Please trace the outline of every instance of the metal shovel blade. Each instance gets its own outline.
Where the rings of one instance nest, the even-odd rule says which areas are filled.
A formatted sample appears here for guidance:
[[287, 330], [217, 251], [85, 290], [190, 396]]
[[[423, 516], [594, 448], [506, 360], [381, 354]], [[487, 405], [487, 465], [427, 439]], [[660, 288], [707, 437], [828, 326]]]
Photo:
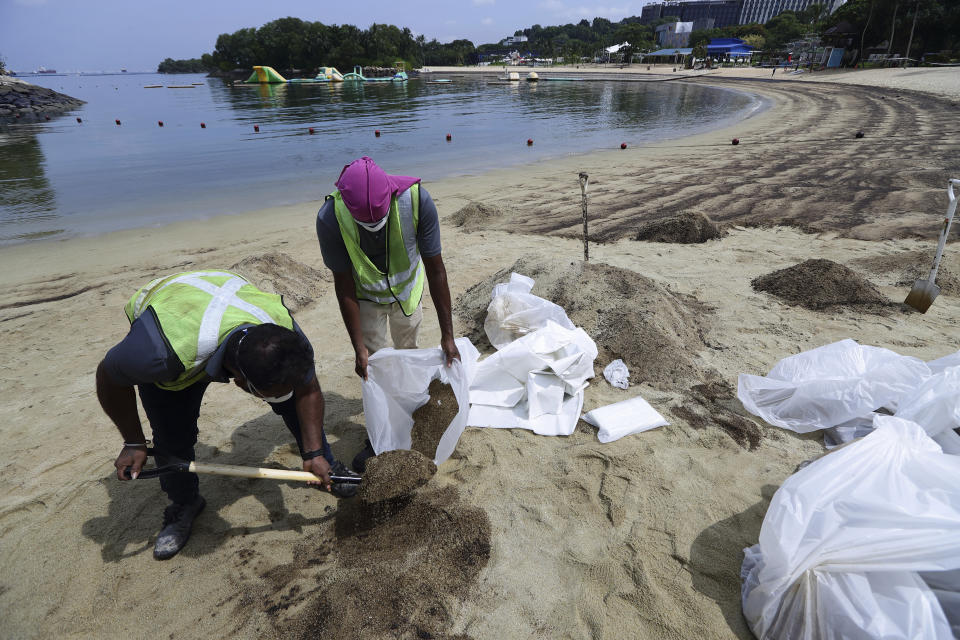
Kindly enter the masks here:
[[917, 279], [904, 302], [921, 313], [925, 313], [939, 294], [941, 290], [935, 283], [925, 279], [921, 280]]

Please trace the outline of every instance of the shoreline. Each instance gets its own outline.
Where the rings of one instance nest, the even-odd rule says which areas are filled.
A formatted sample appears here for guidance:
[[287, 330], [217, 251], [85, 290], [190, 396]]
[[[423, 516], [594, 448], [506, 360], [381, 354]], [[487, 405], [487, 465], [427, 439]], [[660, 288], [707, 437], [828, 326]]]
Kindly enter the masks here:
[[[627, 628], [637, 637], [751, 639], [739, 608], [742, 549], [755, 542], [771, 495], [799, 463], [824, 452], [817, 433], [804, 436], [757, 423], [758, 446], [746, 449], [716, 422], [690, 420], [691, 389], [709, 382], [735, 390], [738, 373], [762, 374], [785, 356], [845, 338], [929, 360], [959, 349], [960, 288], [944, 291], [924, 316], [900, 306], [915, 274], [929, 270], [945, 204], [945, 177], [960, 177], [960, 144], [940, 134], [954, 116], [944, 99], [841, 84], [736, 80], [737, 84], [768, 95], [772, 108], [731, 126], [664, 145], [603, 151], [439, 181], [423, 176], [441, 211], [443, 254], [455, 307], [486, 304], [482, 283], [528, 261], [544, 261], [557, 274], [582, 260], [579, 171], [590, 173], [590, 266], [624, 270], [637, 285], [630, 295], [670, 302], [646, 308], [654, 319], [614, 323], [626, 341], [656, 328], [674, 351], [658, 350], [647, 361], [688, 363], [673, 379], [655, 380], [642, 365], [631, 367], [630, 390], [614, 389], [598, 375], [585, 390], [585, 411], [640, 394], [671, 424], [604, 445], [584, 423], [569, 437], [543, 437], [518, 429], [469, 429], [429, 486], [459, 490], [464, 500], [488, 514], [492, 529], [488, 561], [466, 595], [448, 603], [449, 635], [498, 640], [506, 627], [516, 636], [620, 638]], [[291, 281], [309, 295], [294, 316], [317, 350], [316, 370], [326, 398], [325, 428], [337, 458], [349, 461], [364, 444], [363, 404], [352, 352], [313, 229], [319, 201], [88, 237], [25, 243], [0, 250], [0, 326], [4, 327], [0, 452], [0, 562], [9, 578], [0, 580], [0, 616], [13, 637], [133, 637], [154, 626], [179, 637], [285, 638], [284, 628], [316, 605], [323, 577], [337, 568], [337, 499], [295, 484], [203, 478], [200, 483], [208, 504], [182, 554], [161, 564], [150, 555], [164, 503], [157, 484], [116, 481], [113, 465], [119, 438], [93, 394], [99, 359], [128, 331], [122, 308], [135, 289], [161, 274], [205, 268], [229, 268], [251, 259], [288, 266], [281, 282], [262, 269], [254, 279], [279, 292]], [[198, 460], [226, 464], [299, 468], [299, 457], [281, 421], [266, 406], [227, 384], [210, 385], [200, 411]], [[750, 286], [753, 279], [813, 257], [846, 264], [874, 284], [891, 305], [876, 309], [840, 306], [819, 312], [791, 306]], [[637, 225], [687, 211], [708, 214], [730, 231], [726, 237], [695, 245], [635, 241]], [[468, 230], [454, 226], [449, 217], [470, 201], [496, 205], [507, 213]], [[440, 339], [433, 302], [425, 293], [422, 347]], [[567, 294], [582, 313], [601, 305], [583, 283], [571, 282]], [[960, 253], [947, 244], [941, 273], [960, 275]], [[483, 330], [472, 321], [454, 314], [456, 336]], [[168, 585], [166, 598], [156, 598], [156, 584]]]

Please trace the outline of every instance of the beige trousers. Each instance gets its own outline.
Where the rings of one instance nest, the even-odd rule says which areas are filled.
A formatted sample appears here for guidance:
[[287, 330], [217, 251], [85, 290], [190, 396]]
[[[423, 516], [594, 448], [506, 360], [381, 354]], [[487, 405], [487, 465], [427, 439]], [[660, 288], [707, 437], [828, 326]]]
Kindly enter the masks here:
[[394, 348], [400, 349], [413, 349], [418, 348], [418, 340], [420, 327], [422, 319], [422, 305], [418, 305], [417, 309], [409, 317], [405, 316], [399, 303], [380, 304], [364, 300], [358, 300], [361, 325], [364, 343], [371, 355], [378, 350], [390, 346], [387, 339], [387, 331], [388, 321]]

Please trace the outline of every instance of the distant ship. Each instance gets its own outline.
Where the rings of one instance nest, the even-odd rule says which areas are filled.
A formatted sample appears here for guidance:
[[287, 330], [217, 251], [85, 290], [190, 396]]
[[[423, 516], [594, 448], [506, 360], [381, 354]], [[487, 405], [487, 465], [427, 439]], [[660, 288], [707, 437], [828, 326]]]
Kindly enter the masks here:
[[121, 68], [121, 73], [127, 73], [127, 69], [125, 68]]
[[47, 69], [41, 66], [36, 72], [38, 74], [55, 74], [57, 70], [53, 69]]

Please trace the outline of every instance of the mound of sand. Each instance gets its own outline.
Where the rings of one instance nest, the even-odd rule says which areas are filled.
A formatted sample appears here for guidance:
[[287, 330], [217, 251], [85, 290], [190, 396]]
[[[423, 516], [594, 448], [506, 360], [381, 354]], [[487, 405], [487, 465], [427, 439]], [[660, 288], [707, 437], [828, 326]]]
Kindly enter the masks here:
[[718, 426], [742, 447], [753, 450], [760, 446], [763, 435], [763, 428], [752, 419], [747, 417], [747, 412], [737, 398], [735, 391], [727, 382], [714, 380], [703, 384], [695, 385], [684, 394], [683, 403], [671, 408], [676, 415], [695, 428], [704, 428], [710, 426]]
[[750, 282], [754, 290], [770, 293], [792, 305], [799, 305], [815, 311], [838, 305], [889, 305], [890, 301], [881, 294], [874, 285], [857, 273], [845, 266], [827, 259], [810, 259], [796, 265], [755, 278]]
[[684, 211], [674, 216], [646, 223], [638, 229], [635, 239], [641, 241], [688, 244], [701, 243], [724, 236], [728, 233], [704, 214], [692, 211]]
[[363, 502], [371, 504], [408, 497], [430, 480], [436, 472], [437, 468], [433, 462], [417, 451], [403, 450], [394, 450], [385, 452], [368, 460], [366, 469], [357, 496]]
[[302, 263], [281, 252], [272, 252], [265, 254], [250, 256], [233, 265], [230, 270], [238, 273], [262, 290], [283, 296], [285, 304], [290, 311], [296, 311], [310, 304], [319, 294], [322, 281], [330, 281], [330, 276], [324, 271], [320, 271]]
[[451, 215], [448, 219], [452, 224], [458, 227], [462, 227], [466, 231], [476, 231], [485, 228], [490, 221], [494, 219], [503, 217], [504, 213], [499, 207], [478, 202], [471, 202]]
[[443, 434], [459, 411], [459, 406], [452, 388], [438, 380], [433, 380], [428, 389], [430, 400], [413, 413], [414, 425], [411, 434], [411, 449], [431, 459], [435, 457], [437, 446]]
[[690, 379], [702, 379], [695, 354], [706, 347], [701, 334], [706, 330], [710, 308], [693, 297], [671, 291], [662, 285], [633, 271], [598, 263], [544, 261], [540, 259], [520, 259], [512, 266], [473, 286], [457, 299], [456, 313], [466, 324], [467, 335], [482, 348], [490, 345], [482, 329], [493, 284], [506, 281], [513, 270], [537, 281], [532, 292], [563, 307], [574, 324], [584, 329], [598, 344], [600, 367], [619, 357], [631, 369], [631, 380], [667, 389], [689, 386]]

